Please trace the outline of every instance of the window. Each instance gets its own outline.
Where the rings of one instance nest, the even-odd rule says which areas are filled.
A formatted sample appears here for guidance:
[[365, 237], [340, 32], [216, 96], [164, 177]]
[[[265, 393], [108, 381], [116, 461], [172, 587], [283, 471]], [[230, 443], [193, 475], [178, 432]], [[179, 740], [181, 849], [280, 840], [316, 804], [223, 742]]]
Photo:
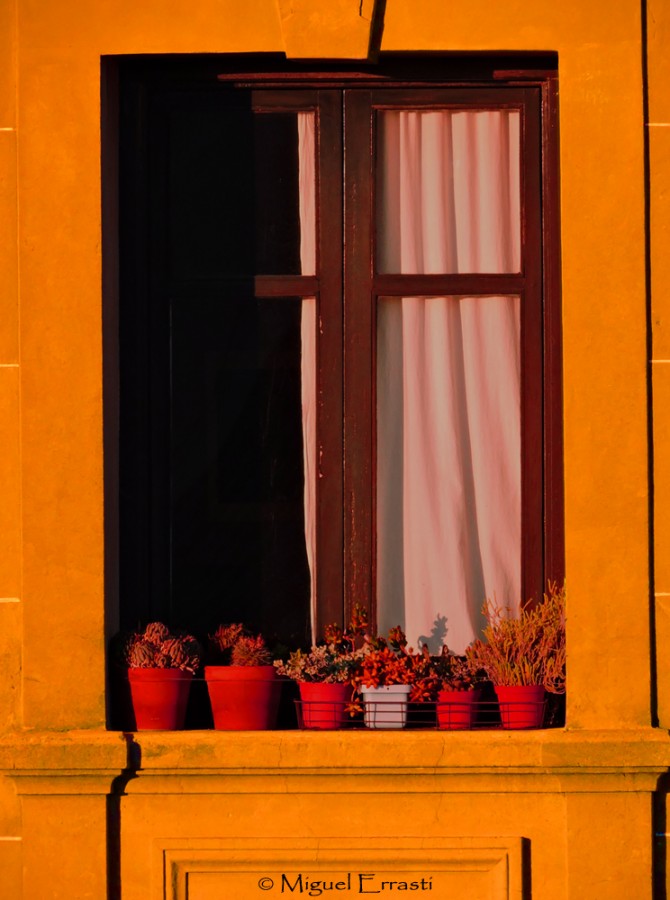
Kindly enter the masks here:
[[540, 593], [546, 578], [560, 576], [562, 567], [559, 321], [557, 274], [553, 79], [541, 75], [473, 73], [453, 78], [437, 60], [419, 67], [397, 60], [361, 71], [234, 70], [200, 78], [134, 61], [121, 72], [120, 518], [121, 625], [157, 617], [205, 633], [221, 621], [240, 621], [289, 646], [303, 644], [358, 602], [368, 607], [381, 628], [404, 623], [410, 637], [462, 649], [479, 629], [479, 610], [486, 595], [508, 604]]

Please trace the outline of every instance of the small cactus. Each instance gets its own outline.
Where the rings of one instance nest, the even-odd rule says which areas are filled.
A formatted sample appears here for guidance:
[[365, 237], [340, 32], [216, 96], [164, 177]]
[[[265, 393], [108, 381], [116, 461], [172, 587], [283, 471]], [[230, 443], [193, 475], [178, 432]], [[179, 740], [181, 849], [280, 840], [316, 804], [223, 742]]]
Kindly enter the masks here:
[[250, 637], [243, 635], [239, 637], [232, 650], [231, 661], [233, 665], [244, 666], [259, 666], [272, 664], [272, 656], [266, 645], [262, 636]]
[[214, 633], [209, 636], [209, 654], [211, 665], [228, 665], [249, 666], [272, 665], [272, 656], [266, 645], [262, 636], [251, 636], [245, 633], [243, 624], [235, 623], [234, 624], [220, 625]]

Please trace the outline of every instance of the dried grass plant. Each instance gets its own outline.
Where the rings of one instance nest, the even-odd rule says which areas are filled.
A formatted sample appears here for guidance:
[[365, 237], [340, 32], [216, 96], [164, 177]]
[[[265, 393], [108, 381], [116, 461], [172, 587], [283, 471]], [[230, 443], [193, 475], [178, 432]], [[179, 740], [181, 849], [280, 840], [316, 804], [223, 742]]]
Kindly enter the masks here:
[[483, 670], [494, 685], [543, 685], [548, 692], [559, 694], [564, 693], [566, 684], [565, 587], [550, 582], [542, 600], [534, 606], [524, 607], [518, 617], [511, 617], [509, 610], [500, 607], [490, 600], [484, 604], [483, 611], [487, 624], [483, 631], [484, 639], [475, 641], [465, 652], [472, 671]]

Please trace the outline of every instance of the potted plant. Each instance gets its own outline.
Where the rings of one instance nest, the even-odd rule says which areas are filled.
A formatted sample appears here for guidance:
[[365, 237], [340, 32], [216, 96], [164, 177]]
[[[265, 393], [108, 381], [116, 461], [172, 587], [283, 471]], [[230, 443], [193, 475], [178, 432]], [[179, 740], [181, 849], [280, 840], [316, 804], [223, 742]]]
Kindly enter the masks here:
[[241, 623], [220, 625], [209, 639], [208, 663], [205, 667], [205, 674], [212, 710], [215, 730], [261, 730], [273, 728], [276, 721], [281, 685], [269, 651], [262, 636], [248, 634]]
[[530, 728], [541, 727], [543, 722], [545, 691], [561, 695], [565, 690], [566, 645], [565, 638], [565, 589], [551, 582], [542, 600], [534, 606], [526, 606], [516, 618], [506, 617], [505, 612], [489, 599], [482, 609], [488, 623], [483, 632], [485, 640], [476, 640], [465, 652], [472, 670], [482, 669], [494, 685], [499, 702], [503, 728]]
[[191, 683], [193, 676], [201, 664], [202, 648], [193, 636], [183, 633], [171, 633], [165, 625], [159, 622], [152, 622], [142, 631], [118, 636], [116, 644], [117, 661], [127, 669], [128, 678], [136, 728], [140, 730], [171, 730], [183, 728]]
[[[363, 703], [365, 725], [370, 728], [403, 728], [407, 721], [408, 698], [415, 675], [415, 668], [412, 655], [408, 650], [406, 636], [398, 625], [389, 632], [388, 640], [381, 637], [371, 638], [365, 633], [364, 651], [354, 675], [354, 680]], [[358, 708], [355, 703], [351, 709]]]
[[352, 677], [364, 651], [355, 647], [355, 639], [358, 632], [354, 624], [343, 630], [336, 625], [326, 626], [324, 642], [314, 645], [306, 652], [299, 649], [290, 654], [287, 662], [277, 661], [275, 665], [279, 674], [290, 678], [297, 683], [300, 691], [299, 724], [306, 728], [327, 729], [338, 728], [343, 724], [347, 710], [347, 704], [352, 692]]
[[421, 653], [415, 657], [414, 668], [414, 680], [410, 693], [410, 702], [435, 703], [438, 727], [444, 729], [471, 729], [476, 716], [477, 705], [481, 699], [480, 679], [472, 669], [466, 657], [455, 654], [445, 645], [438, 656], [431, 656], [425, 644]]

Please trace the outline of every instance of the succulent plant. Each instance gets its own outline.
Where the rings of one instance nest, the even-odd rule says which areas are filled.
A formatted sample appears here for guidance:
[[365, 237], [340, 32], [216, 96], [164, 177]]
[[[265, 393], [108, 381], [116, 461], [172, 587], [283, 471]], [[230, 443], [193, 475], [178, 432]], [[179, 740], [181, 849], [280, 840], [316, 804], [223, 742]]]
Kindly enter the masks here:
[[172, 634], [166, 626], [159, 622], [149, 623], [143, 632], [134, 632], [117, 636], [113, 648], [113, 655], [118, 665], [130, 668], [173, 668], [194, 673], [200, 667], [202, 656], [202, 647], [192, 635], [178, 633]]
[[168, 638], [170, 633], [168, 628], [162, 623], [158, 622], [154, 622], [147, 625], [144, 631], [143, 636], [144, 640], [159, 646]]
[[251, 666], [272, 665], [272, 656], [266, 645], [262, 635], [252, 636], [246, 633], [242, 624], [235, 623], [226, 625], [220, 625], [214, 633], [209, 636], [209, 656], [213, 664], [224, 665]]
[[397, 652], [386, 646], [369, 650], [362, 658], [355, 677], [356, 683], [364, 687], [376, 687], [401, 684], [410, 684], [413, 679], [413, 670], [410, 656], [403, 652]]
[[[279, 674], [286, 676], [298, 682], [306, 683], [346, 683], [351, 682], [353, 672], [360, 662], [364, 652], [362, 649], [352, 649], [348, 644], [334, 641], [329, 643], [313, 645], [309, 651], [296, 650], [290, 654], [287, 662], [276, 661], [275, 666]], [[334, 631], [327, 632], [333, 637]]]
[[180, 637], [171, 637], [165, 640], [161, 647], [161, 652], [169, 662], [168, 668], [172, 668], [189, 669], [192, 664], [191, 662], [194, 658], [198, 658], [198, 665], [202, 654], [200, 646], [194, 637], [187, 635]]
[[156, 659], [156, 645], [150, 642], [137, 641], [129, 647], [128, 662], [129, 668], [145, 668], [156, 667], [155, 663]]
[[416, 702], [435, 702], [440, 691], [444, 690], [462, 692], [473, 690], [482, 682], [472, 670], [466, 657], [458, 655], [449, 650], [447, 646], [443, 646], [439, 655], [431, 656], [425, 644], [419, 654], [412, 655], [413, 678], [410, 699]]
[[214, 634], [209, 636], [210, 648], [222, 653], [229, 650], [231, 651], [239, 638], [244, 632], [244, 627], [240, 622], [226, 625], [219, 625]]

